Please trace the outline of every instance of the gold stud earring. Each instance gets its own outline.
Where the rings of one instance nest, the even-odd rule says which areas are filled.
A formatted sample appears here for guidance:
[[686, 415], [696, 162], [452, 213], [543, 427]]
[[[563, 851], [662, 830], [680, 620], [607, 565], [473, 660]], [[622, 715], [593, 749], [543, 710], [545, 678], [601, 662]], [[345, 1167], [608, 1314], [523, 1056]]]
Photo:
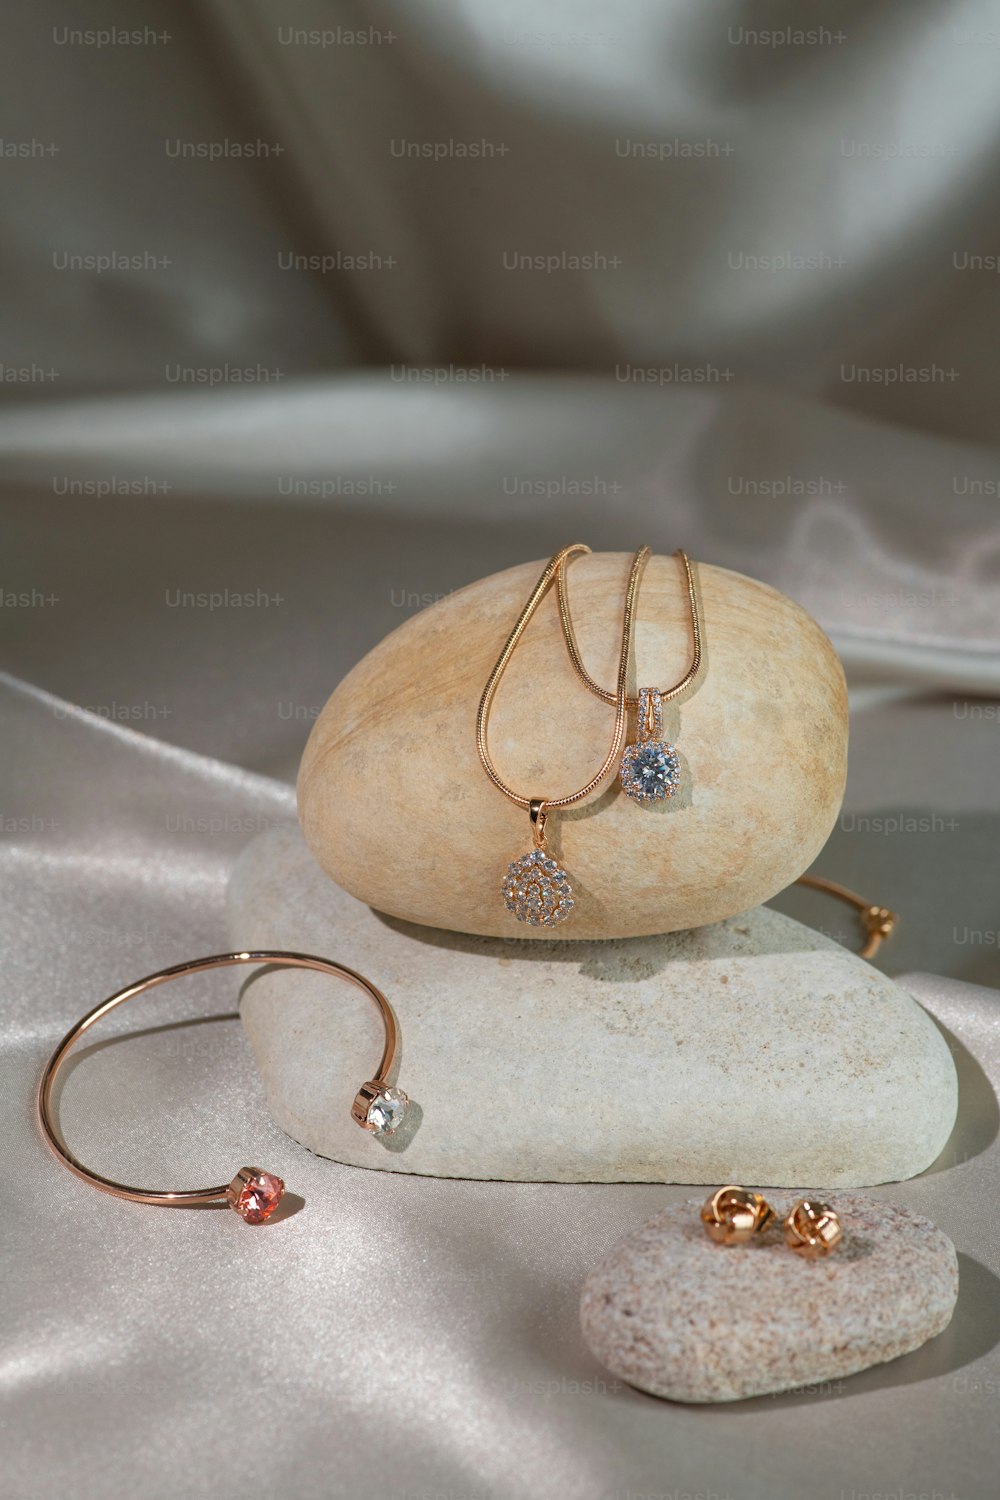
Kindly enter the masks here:
[[772, 1208], [759, 1193], [751, 1192], [734, 1183], [720, 1188], [707, 1199], [700, 1211], [700, 1218], [707, 1234], [714, 1242], [728, 1245], [745, 1243], [764, 1230], [774, 1217]]
[[803, 1256], [813, 1258], [824, 1257], [837, 1248], [843, 1237], [843, 1231], [837, 1213], [826, 1203], [803, 1199], [796, 1203], [784, 1221], [783, 1225], [786, 1242], [793, 1251]]

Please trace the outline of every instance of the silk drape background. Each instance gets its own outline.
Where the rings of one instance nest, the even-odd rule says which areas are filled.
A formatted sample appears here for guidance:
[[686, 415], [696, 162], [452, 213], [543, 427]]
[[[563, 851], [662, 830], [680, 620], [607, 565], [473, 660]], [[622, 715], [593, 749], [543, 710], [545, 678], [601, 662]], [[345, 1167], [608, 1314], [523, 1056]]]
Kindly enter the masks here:
[[[890, 1491], [991, 1496], [998, 1382], [995, 1188], [997, 1043], [1000, 462], [996, 445], [1000, 9], [981, 0], [823, 5], [631, 0], [627, 4], [313, 0], [69, 5], [43, 0], [5, 18], [0, 462], [4, 488], [2, 813], [6, 976], [2, 1057], [8, 1204], [1, 1226], [6, 1303], [0, 1339], [1, 1494], [19, 1500], [63, 1496], [292, 1496], [499, 1497], [795, 1494], [805, 1468], [815, 1497]], [[89, 1192], [45, 1156], [32, 1123], [32, 1090], [47, 1052], [82, 1010], [139, 973], [226, 945], [224, 886], [235, 855], [256, 830], [295, 816], [292, 780], [309, 725], [341, 674], [416, 607], [487, 572], [552, 551], [571, 535], [620, 551], [644, 539], [765, 578], [810, 608], [835, 640], [852, 685], [852, 758], [844, 813], [817, 868], [899, 909], [904, 922], [883, 960], [954, 1034], [963, 1073], [962, 1123], [941, 1164], [915, 1183], [874, 1190], [934, 1216], [963, 1252], [963, 1295], [952, 1331], [916, 1357], [828, 1390], [716, 1411], [681, 1410], [608, 1385], [581, 1345], [574, 1316], [578, 1280], [619, 1234], [686, 1190], [390, 1181], [307, 1157], [270, 1126], [233, 1013], [237, 982], [222, 975], [193, 1026], [194, 994], [163, 992], [95, 1044], [63, 1090], [63, 1126], [86, 1160], [122, 1176], [209, 1179], [252, 1148], [306, 1199], [303, 1211], [256, 1236], [225, 1215], [148, 1212]], [[787, 895], [778, 904], [834, 932], [850, 926], [818, 897]]]

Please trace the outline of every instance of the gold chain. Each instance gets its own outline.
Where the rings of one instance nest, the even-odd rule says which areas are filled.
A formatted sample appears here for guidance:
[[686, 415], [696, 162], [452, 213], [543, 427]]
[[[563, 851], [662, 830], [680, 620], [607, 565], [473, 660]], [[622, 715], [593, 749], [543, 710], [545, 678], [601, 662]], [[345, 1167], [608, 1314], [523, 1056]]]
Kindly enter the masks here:
[[582, 800], [597, 788], [607, 775], [620, 751], [627, 721], [627, 680], [634, 622], [634, 607], [640, 579], [649, 555], [649, 548], [639, 548], [633, 559], [626, 591], [616, 693], [605, 698], [617, 707], [612, 746], [600, 769], [582, 788], [566, 796], [540, 799], [522, 795], [511, 788], [499, 775], [490, 755], [488, 745], [488, 727], [491, 708], [501, 679], [522, 635], [556, 576], [562, 577], [565, 565], [572, 557], [592, 551], [586, 544], [572, 544], [554, 555], [546, 566], [521, 612], [488, 678], [478, 709], [476, 731], [479, 757], [486, 772], [496, 787], [516, 805], [532, 810], [533, 823], [544, 809], [568, 807]]
[[[545, 809], [568, 807], [584, 799], [602, 783], [621, 749], [629, 708], [638, 708], [638, 698], [627, 697], [627, 679], [634, 626], [635, 605], [642, 575], [651, 554], [647, 545], [638, 549], [633, 558], [625, 598], [616, 692], [603, 689], [588, 675], [580, 656], [571, 619], [566, 578], [568, 561], [592, 550], [584, 544], [571, 544], [551, 557], [524, 606], [488, 678], [478, 707], [476, 730], [478, 755], [493, 784], [516, 805], [529, 810], [538, 844], [544, 833]], [[542, 799], [518, 794], [499, 776], [488, 749], [488, 730], [490, 714], [499, 684], [521, 637], [555, 579], [557, 583], [561, 624], [569, 654], [578, 675], [594, 694], [617, 708], [612, 746], [599, 771], [579, 790], [563, 797]], [[898, 919], [895, 913], [820, 875], [804, 874], [795, 883], [827, 893], [853, 906], [859, 913], [866, 939], [859, 956], [869, 959], [892, 934]], [[684, 550], [677, 549], [685, 571], [692, 626], [692, 662], [681, 681], [659, 695], [666, 701], [679, 695], [696, 678], [702, 662], [701, 621], [691, 564]]]
[[[692, 641], [692, 660], [687, 672], [673, 687], [660, 691], [661, 701], [668, 701], [680, 695], [697, 677], [702, 664], [701, 624], [700, 613], [692, 566], [687, 554], [679, 548], [674, 555], [680, 559], [684, 570], [691, 617]], [[557, 582], [561, 625], [568, 650], [575, 670], [590, 691], [607, 703], [616, 703], [616, 694], [600, 686], [586, 670], [578, 648], [570, 610], [566, 569], [559, 566]], [[639, 705], [638, 697], [626, 697], [626, 709], [637, 709]], [[640, 549], [648, 559], [650, 552], [648, 546]]]

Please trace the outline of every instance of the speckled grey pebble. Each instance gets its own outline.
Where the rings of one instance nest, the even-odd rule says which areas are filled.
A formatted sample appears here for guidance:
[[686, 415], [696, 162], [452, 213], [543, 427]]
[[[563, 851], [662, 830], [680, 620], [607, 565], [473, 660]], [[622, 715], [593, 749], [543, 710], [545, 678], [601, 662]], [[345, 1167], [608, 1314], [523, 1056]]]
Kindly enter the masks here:
[[[951, 1319], [958, 1293], [958, 1266], [954, 1244], [933, 1223], [905, 1209], [855, 1194], [819, 1195], [838, 1211], [845, 1232], [841, 1246], [823, 1260], [806, 1260], [786, 1248], [779, 1221], [754, 1244], [724, 1247], [709, 1240], [697, 1217], [701, 1199], [670, 1207], [613, 1248], [584, 1282], [581, 1299], [582, 1333], [597, 1359], [618, 1378], [652, 1394], [691, 1403], [731, 1401], [835, 1380], [911, 1352], [941, 1332]], [[801, 1194], [771, 1194], [767, 1196], [780, 1220]]]

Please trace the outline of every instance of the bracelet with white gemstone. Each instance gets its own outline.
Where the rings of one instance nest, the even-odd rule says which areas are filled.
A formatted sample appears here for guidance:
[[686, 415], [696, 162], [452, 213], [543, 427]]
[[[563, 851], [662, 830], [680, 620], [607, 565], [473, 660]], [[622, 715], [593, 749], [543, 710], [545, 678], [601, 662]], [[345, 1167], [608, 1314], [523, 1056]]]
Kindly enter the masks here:
[[222, 954], [190, 961], [157, 972], [122, 989], [97, 1006], [73, 1026], [50, 1057], [39, 1084], [37, 1099], [38, 1116], [43, 1138], [58, 1159], [78, 1177], [100, 1190], [132, 1201], [171, 1207], [200, 1206], [222, 1200], [247, 1223], [260, 1224], [271, 1218], [284, 1196], [285, 1182], [272, 1173], [256, 1167], [242, 1167], [228, 1184], [195, 1190], [164, 1190], [133, 1187], [102, 1175], [83, 1165], [61, 1140], [52, 1118], [52, 1097], [58, 1071], [71, 1048], [98, 1020], [122, 1003], [162, 983], [199, 972], [235, 965], [253, 964], [310, 969], [339, 978], [362, 990], [375, 1003], [383, 1021], [385, 1040], [382, 1056], [373, 1078], [360, 1086], [350, 1111], [357, 1125], [377, 1136], [391, 1136], [403, 1122], [409, 1101], [404, 1091], [389, 1085], [398, 1046], [398, 1026], [388, 1000], [370, 981], [357, 972], [328, 959], [286, 951], [260, 950]]

